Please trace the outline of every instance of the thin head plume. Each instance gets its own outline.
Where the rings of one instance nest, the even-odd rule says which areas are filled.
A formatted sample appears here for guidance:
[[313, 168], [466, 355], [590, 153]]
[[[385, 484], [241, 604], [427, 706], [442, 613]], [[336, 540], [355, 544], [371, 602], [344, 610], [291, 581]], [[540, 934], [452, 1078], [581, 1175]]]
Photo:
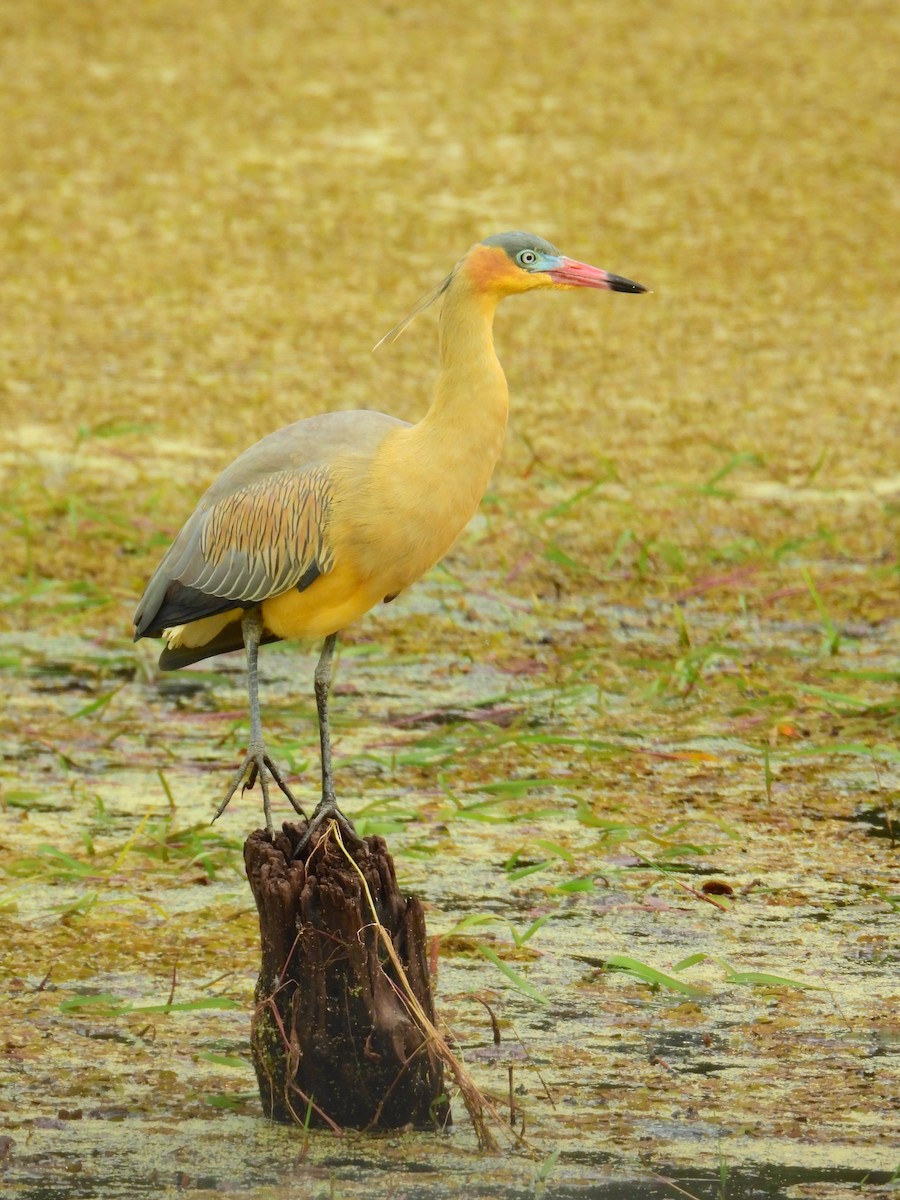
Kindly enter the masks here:
[[396, 341], [415, 319], [420, 314], [440, 298], [450, 285], [459, 267], [455, 267], [453, 271], [434, 289], [422, 297], [410, 313], [381, 338], [373, 348], [373, 353], [384, 345], [389, 345]]

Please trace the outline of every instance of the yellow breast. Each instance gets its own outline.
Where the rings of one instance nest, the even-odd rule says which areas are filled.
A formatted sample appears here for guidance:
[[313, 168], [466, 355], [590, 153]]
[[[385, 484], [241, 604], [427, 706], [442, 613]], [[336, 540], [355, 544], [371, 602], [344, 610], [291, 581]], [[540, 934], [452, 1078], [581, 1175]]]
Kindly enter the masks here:
[[263, 601], [261, 607], [265, 627], [280, 638], [323, 638], [344, 628], [384, 599], [386, 593], [376, 579], [361, 580], [350, 566], [337, 564], [331, 572], [316, 579], [314, 583], [302, 592], [294, 589]]

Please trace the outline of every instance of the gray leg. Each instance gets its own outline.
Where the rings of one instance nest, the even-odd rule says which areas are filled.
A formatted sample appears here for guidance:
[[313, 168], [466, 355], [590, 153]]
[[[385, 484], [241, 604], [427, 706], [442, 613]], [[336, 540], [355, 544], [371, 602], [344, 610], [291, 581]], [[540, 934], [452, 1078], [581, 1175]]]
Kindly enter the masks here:
[[334, 785], [328, 705], [332, 676], [333, 659], [338, 634], [333, 634], [326, 637], [315, 672], [314, 682], [319, 728], [322, 771], [322, 797], [295, 852], [295, 856], [305, 849], [312, 832], [330, 820], [335, 820], [339, 825], [343, 838], [358, 846], [361, 841], [350, 822], [338, 809]]
[[214, 821], [222, 814], [238, 788], [243, 784], [243, 789], [251, 788], [259, 777], [262, 792], [266, 829], [270, 837], [274, 835], [267, 775], [271, 775], [276, 784], [289, 800], [296, 812], [305, 815], [280, 773], [266, 753], [262, 732], [259, 698], [258, 671], [258, 653], [263, 626], [260, 609], [254, 608], [245, 612], [242, 618], [242, 628], [247, 660], [247, 679], [250, 714], [250, 740], [246, 757], [233, 777], [225, 796], [214, 816]]
[[328, 707], [329, 695], [332, 679], [333, 656], [338, 635], [332, 634], [325, 639], [314, 677], [314, 685], [317, 708], [320, 740], [322, 776], [322, 797], [317, 811], [326, 807], [337, 810], [334, 785]]

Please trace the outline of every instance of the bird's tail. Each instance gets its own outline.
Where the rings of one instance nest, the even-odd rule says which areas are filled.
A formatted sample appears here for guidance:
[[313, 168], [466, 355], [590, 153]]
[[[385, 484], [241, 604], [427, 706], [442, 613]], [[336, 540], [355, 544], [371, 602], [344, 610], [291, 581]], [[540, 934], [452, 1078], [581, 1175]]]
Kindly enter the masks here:
[[[176, 670], [216, 655], [236, 651], [244, 648], [241, 624], [238, 620], [227, 625], [206, 643], [199, 646], [189, 646], [183, 645], [167, 646], [162, 652], [159, 659], [159, 667], [163, 670]], [[261, 637], [261, 644], [271, 643], [282, 639], [266, 630]]]

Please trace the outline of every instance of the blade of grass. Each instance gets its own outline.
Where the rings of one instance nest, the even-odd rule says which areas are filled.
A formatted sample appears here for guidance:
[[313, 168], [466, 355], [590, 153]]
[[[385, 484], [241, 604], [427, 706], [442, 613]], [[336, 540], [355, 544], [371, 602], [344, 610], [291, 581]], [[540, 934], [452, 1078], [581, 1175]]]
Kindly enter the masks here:
[[664, 988], [694, 998], [706, 997], [709, 993], [704, 989], [674, 978], [636, 959], [623, 955], [611, 955], [606, 958], [605, 965], [609, 969], [625, 972], [656, 988]]
[[481, 954], [494, 964], [519, 991], [541, 1004], [549, 1004], [549, 999], [545, 996], [526, 979], [501, 959], [494, 950], [483, 943], [477, 942], [476, 947]]

